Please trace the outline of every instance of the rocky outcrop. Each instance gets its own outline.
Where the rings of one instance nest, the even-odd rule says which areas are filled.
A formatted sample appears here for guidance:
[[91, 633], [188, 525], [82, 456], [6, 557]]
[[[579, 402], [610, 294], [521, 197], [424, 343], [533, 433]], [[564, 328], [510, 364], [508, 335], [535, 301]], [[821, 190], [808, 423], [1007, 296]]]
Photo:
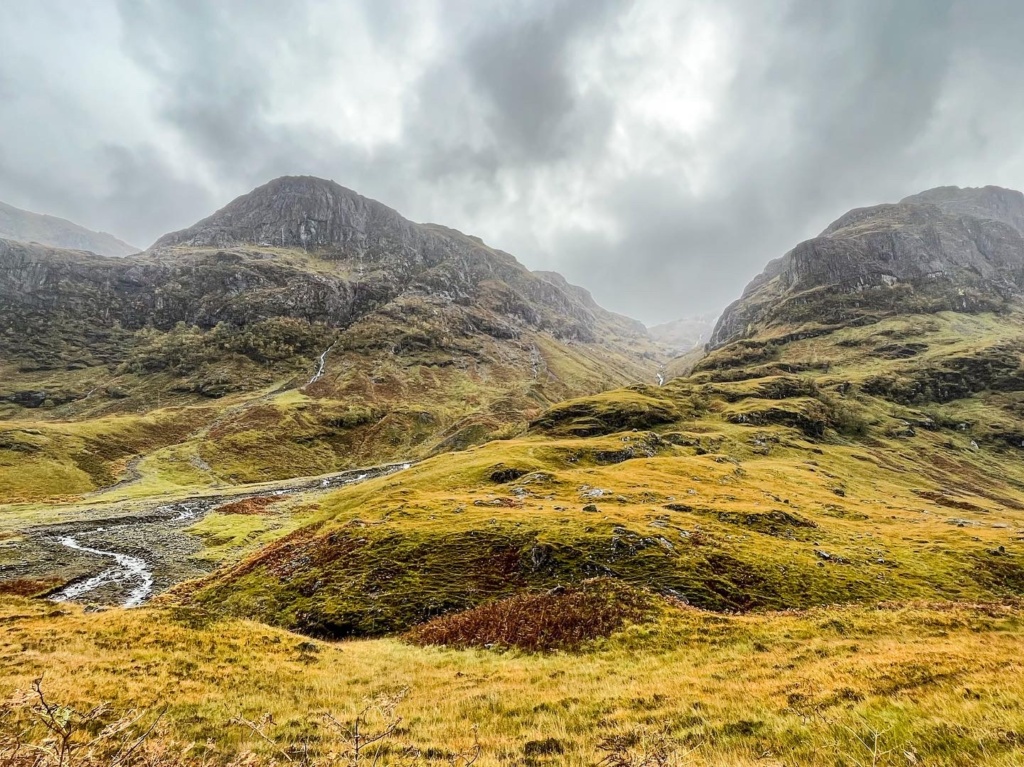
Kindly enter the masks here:
[[341, 254], [394, 255], [398, 252], [411, 257], [430, 250], [429, 233], [401, 217], [397, 212], [378, 202], [364, 197], [331, 181], [306, 176], [278, 178], [236, 199], [220, 210], [187, 229], [163, 235], [152, 248], [173, 246], [216, 247], [251, 245], [325, 250]]
[[918, 205], [927, 204], [934, 205], [949, 214], [960, 215], [997, 220], [1012, 226], [1024, 234], [1024, 192], [993, 186], [978, 188], [961, 188], [954, 186], [946, 186], [929, 190], [904, 198], [901, 203]]
[[746, 289], [742, 297], [725, 311], [709, 341], [711, 349], [757, 333], [772, 325], [798, 325], [814, 321], [844, 323], [878, 313], [997, 310], [1024, 290], [1024, 194], [992, 187], [965, 189], [950, 187], [923, 192], [899, 203], [852, 210], [830, 225], [820, 236], [802, 243], [767, 267]]
[[92, 231], [66, 220], [52, 216], [33, 213], [0, 203], [0, 238], [29, 243], [34, 242], [45, 246], [69, 249], [85, 250], [101, 255], [121, 257], [137, 253], [140, 249], [130, 245], [107, 233]]
[[413, 224], [385, 206], [328, 181], [307, 177], [278, 179], [242, 197], [187, 230], [164, 236], [145, 254], [122, 259], [104, 258], [91, 254], [0, 240], [0, 338], [38, 340], [31, 356], [40, 359], [39, 339], [56, 346], [82, 343], [82, 338], [101, 330], [132, 331], [146, 327], [167, 331], [180, 323], [206, 330], [220, 324], [242, 328], [274, 318], [292, 318], [341, 330], [360, 322], [395, 328], [416, 325], [417, 343], [443, 346], [451, 336], [482, 334], [501, 339], [515, 338], [525, 331], [546, 332], [566, 342], [608, 343], [614, 340], [647, 339], [643, 325], [600, 308], [586, 291], [568, 284], [560, 275], [534, 275], [507, 253], [487, 247], [481, 240], [441, 226]]

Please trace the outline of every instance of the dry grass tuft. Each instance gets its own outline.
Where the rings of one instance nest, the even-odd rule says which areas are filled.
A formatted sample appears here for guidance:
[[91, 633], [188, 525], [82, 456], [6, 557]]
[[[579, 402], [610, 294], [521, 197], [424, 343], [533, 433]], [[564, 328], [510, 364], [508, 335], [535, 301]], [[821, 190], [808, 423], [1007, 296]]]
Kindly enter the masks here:
[[281, 495], [277, 496], [258, 496], [245, 498], [225, 504], [221, 506], [217, 507], [216, 511], [221, 514], [242, 515], [261, 515], [266, 513], [269, 506], [291, 498], [289, 495]]
[[42, 678], [34, 680], [30, 690], [0, 704], [0, 764], [7, 767], [167, 767], [184, 764], [184, 753], [171, 747], [160, 737], [155, 738], [163, 718], [163, 712], [157, 713], [132, 711], [118, 714], [106, 703], [82, 710], [51, 700], [43, 689]]
[[412, 629], [405, 637], [417, 645], [437, 645], [459, 647], [497, 647], [516, 648], [528, 651], [577, 650], [589, 641], [609, 636], [629, 622], [644, 622], [656, 613], [655, 599], [649, 594], [612, 579], [594, 579], [570, 588], [559, 587], [544, 593], [525, 593], [467, 610], [439, 617]]

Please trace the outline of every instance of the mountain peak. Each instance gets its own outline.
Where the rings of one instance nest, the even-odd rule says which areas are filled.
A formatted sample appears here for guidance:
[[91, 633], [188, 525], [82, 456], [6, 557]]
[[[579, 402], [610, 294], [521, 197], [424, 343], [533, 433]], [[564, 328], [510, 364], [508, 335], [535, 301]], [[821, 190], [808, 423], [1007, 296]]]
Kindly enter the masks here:
[[275, 179], [237, 198], [215, 213], [186, 229], [164, 235], [154, 244], [154, 248], [174, 246], [221, 247], [244, 244], [261, 246], [315, 248], [342, 248], [363, 243], [371, 230], [401, 230], [413, 226], [394, 210], [329, 180], [311, 176], [284, 176]]
[[710, 339], [713, 348], [763, 332], [769, 327], [854, 323], [889, 313], [959, 311], [971, 312], [1000, 310], [1013, 295], [1024, 291], [1024, 195], [1016, 191], [991, 186], [979, 188], [940, 187], [905, 198], [901, 202], [851, 210], [832, 223], [820, 236], [799, 244], [781, 258], [770, 263], [761, 275], [749, 284], [740, 300], [727, 308]]
[[928, 204], [937, 206], [946, 213], [956, 215], [964, 215], [1001, 221], [1024, 233], [1024, 193], [1018, 191], [990, 185], [978, 188], [962, 188], [955, 186], [938, 187], [904, 198], [900, 204]]

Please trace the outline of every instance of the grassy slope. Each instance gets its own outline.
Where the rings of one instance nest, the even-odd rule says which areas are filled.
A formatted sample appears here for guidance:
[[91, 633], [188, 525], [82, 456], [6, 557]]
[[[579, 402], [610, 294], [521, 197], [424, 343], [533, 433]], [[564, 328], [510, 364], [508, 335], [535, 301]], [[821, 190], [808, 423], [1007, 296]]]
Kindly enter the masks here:
[[[254, 721], [268, 711], [277, 725], [268, 732], [285, 744], [325, 735], [314, 723], [325, 709], [345, 723], [374, 695], [409, 688], [397, 712], [404, 719], [394, 745], [412, 745], [444, 764], [443, 755], [471, 745], [475, 726], [484, 752], [477, 764], [591, 765], [603, 756], [598, 744], [618, 735], [652, 744], [665, 734], [683, 765], [1016, 765], [1024, 721], [1024, 685], [1020, 671], [1021, 614], [1017, 608], [962, 605], [834, 608], [761, 616], [723, 616], [670, 608], [657, 624], [631, 627], [576, 656], [420, 649], [391, 638], [315, 645], [291, 634], [242, 621], [198, 622], [187, 614], [149, 609], [92, 614], [9, 599], [0, 603], [0, 695], [23, 689], [40, 673], [51, 699], [85, 707], [107, 699], [119, 709], [158, 710], [168, 704], [162, 738], [196, 744], [191, 755], [220, 763], [247, 746], [267, 755], [270, 747], [229, 720], [240, 714]], [[550, 738], [561, 752], [544, 756], [536, 743]]]
[[[0, 422], [0, 503], [69, 499], [129, 478], [136, 480], [110, 497], [141, 496], [170, 490], [263, 481], [310, 475], [397, 460], [418, 459], [435, 452], [463, 448], [493, 436], [524, 430], [527, 420], [560, 399], [627, 383], [644, 374], [634, 361], [615, 358], [605, 347], [566, 344], [544, 334], [533, 334], [514, 343], [475, 339], [480, 358], [449, 355], [438, 351], [397, 356], [339, 352], [330, 357], [326, 376], [314, 385], [299, 389], [308, 378], [291, 373], [288, 378], [253, 379], [254, 390], [211, 399], [174, 392], [181, 381], [167, 374], [117, 377], [118, 384], [133, 392], [129, 398], [98, 404], [83, 399], [52, 408], [25, 410], [8, 406], [8, 419]], [[54, 373], [33, 383], [44, 389]]]
[[[660, 388], [636, 387], [566, 402], [542, 412], [528, 433], [429, 458], [407, 472], [335, 492], [275, 529], [262, 521], [205, 521], [212, 558], [229, 562], [209, 579], [181, 587], [157, 609], [90, 614], [9, 600], [0, 609], [5, 628], [0, 685], [13, 690], [45, 669], [56, 695], [84, 705], [111, 697], [124, 707], [151, 706], [173, 694], [168, 737], [217, 744], [219, 760], [253, 737], [225, 723], [240, 711], [251, 718], [272, 707], [283, 742], [299, 742], [320, 708], [349, 718], [369, 695], [406, 687], [402, 742], [449, 752], [470, 744], [475, 723], [485, 752], [478, 764], [594, 764], [603, 738], [633, 732], [650, 741], [665, 731], [695, 764], [1017, 764], [1020, 754], [1024, 691], [1019, 682], [1020, 612], [1016, 600], [1024, 592], [1021, 356], [1022, 316], [944, 314], [883, 318], [872, 325], [833, 331], [793, 326], [719, 350], [698, 364], [696, 373]], [[575, 656], [419, 649], [389, 637], [326, 645], [238, 619], [250, 618], [323, 636], [390, 632], [440, 613], [596, 575], [613, 575], [718, 612], [666, 611], [657, 624], [631, 628]], [[315, 392], [281, 394], [288, 417], [320, 405]], [[249, 534], [274, 543], [240, 562], [231, 554]], [[354, 376], [330, 384], [327, 403], [359, 390]], [[544, 756], [526, 744], [550, 738], [563, 753]]]
[[[1014, 392], [981, 388], [971, 396], [943, 403], [902, 404], [862, 393], [868, 381], [883, 374], [928, 380], [985, 376], [969, 365], [967, 374], [949, 360], [984, 360], [1021, 334], [1020, 317], [949, 315], [887, 320], [878, 325], [781, 345], [723, 349], [703, 362], [698, 373], [659, 389], [620, 390], [555, 406], [538, 419], [531, 434], [433, 458], [408, 472], [339, 492], [326, 499], [316, 521], [248, 560], [190, 588], [188, 597], [210, 606], [316, 634], [341, 635], [398, 630], [427, 617], [526, 588], [539, 588], [605, 574], [683, 597], [696, 606], [717, 610], [773, 609], [896, 599], [991, 599], [1024, 593], [1024, 562], [1019, 549], [1024, 522], [1024, 475], [1018, 446], [1004, 438], [1020, 422]], [[883, 359], [876, 350], [896, 337], [927, 346], [915, 359]], [[761, 356], [761, 369], [731, 362], [753, 352]], [[1003, 387], [1000, 371], [986, 386]]]
[[[505, 283], [482, 280], [469, 301], [412, 289], [374, 307], [343, 328], [274, 314], [276, 297], [260, 296], [272, 306], [249, 306], [251, 317], [241, 328], [224, 322], [206, 330], [180, 323], [171, 329], [106, 327], [72, 313], [27, 318], [14, 314], [0, 342], [0, 503], [63, 500], [131, 479], [130, 495], [313, 475], [375, 463], [418, 458], [522, 431], [530, 418], [559, 400], [655, 377], [662, 353], [653, 343], [632, 334], [629, 324], [597, 312], [590, 331], [601, 335], [601, 343], [573, 342], [572, 317], [543, 304], [533, 305]], [[221, 274], [220, 256], [253, 267], [272, 264], [279, 274], [321, 273], [359, 283], [350, 262], [288, 249], [247, 247], [236, 251], [193, 249], [158, 256], [169, 260], [192, 258], [202, 265], [194, 282], [179, 288], [200, 292]], [[322, 352], [331, 348], [324, 377], [307, 387]], [[245, 308], [244, 293], [231, 299]], [[82, 284], [85, 295], [95, 286]]]

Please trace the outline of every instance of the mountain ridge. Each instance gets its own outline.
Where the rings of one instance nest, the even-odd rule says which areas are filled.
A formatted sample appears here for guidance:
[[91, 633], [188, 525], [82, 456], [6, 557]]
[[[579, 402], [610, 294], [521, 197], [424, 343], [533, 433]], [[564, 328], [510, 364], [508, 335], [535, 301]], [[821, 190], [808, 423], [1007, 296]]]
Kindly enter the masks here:
[[39, 214], [28, 211], [0, 202], [0, 239], [5, 239], [73, 250], [83, 250], [106, 256], [121, 257], [139, 253], [140, 249], [126, 243], [106, 232], [95, 232], [65, 219], [45, 214]]
[[927, 306], [929, 311], [948, 309], [998, 310], [1012, 296], [1024, 290], [1024, 227], [1024, 197], [1021, 193], [992, 187], [973, 189], [942, 187], [905, 198], [899, 203], [854, 209], [839, 217], [817, 237], [801, 243], [768, 265], [745, 289], [742, 296], [725, 310], [708, 343], [712, 350], [756, 333], [777, 318], [782, 322], [815, 316], [828, 318], [842, 305], [845, 319], [869, 311], [915, 311]]
[[[319, 474], [369, 463], [416, 458], [432, 451], [458, 449], [523, 427], [546, 406], [569, 397], [655, 378], [662, 352], [638, 322], [602, 309], [586, 291], [553, 274], [533, 274], [509, 254], [488, 247], [482, 240], [439, 225], [412, 224], [390, 208], [320, 178], [282, 177], [242, 196], [189, 229], [167, 235], [142, 254], [120, 259], [0, 240], [0, 419], [16, 419], [33, 409], [37, 418], [77, 424], [108, 416], [156, 412], [169, 406], [204, 410], [203, 425], [171, 429], [156, 450], [188, 451], [191, 462], [181, 481], [240, 482]], [[117, 461], [98, 462], [56, 446], [78, 444], [67, 435], [79, 427], [52, 427], [53, 461], [88, 468], [67, 486], [88, 489], [111, 482]], [[9, 481], [21, 491], [46, 495], [47, 483], [28, 484], [12, 472]], [[133, 444], [154, 466], [161, 463]], [[275, 244], [265, 234], [283, 231]]]
[[[736, 334], [704, 355], [666, 361], [627, 325], [600, 313], [586, 292], [549, 273], [530, 274], [477, 239], [434, 225], [409, 230], [403, 242], [370, 233], [284, 247], [223, 240], [223, 245], [167, 244], [111, 270], [112, 258], [15, 244], [0, 284], [17, 272], [27, 335], [54, 370], [20, 371], [0, 353], [0, 501], [25, 501], [0, 513], [0, 609], [10, 634], [8, 687], [42, 675], [82, 711], [76, 688], [141, 709], [173, 686], [192, 697], [165, 713], [184, 744], [224, 738], [214, 759], [233, 755], [240, 696], [261, 706], [243, 720], [273, 755], [314, 754], [330, 741], [305, 739], [308, 711], [362, 710], [389, 678], [409, 688], [404, 744], [381, 757], [458, 763], [572, 763], [663, 764], [675, 758], [753, 765], [782, 754], [799, 765], [851, 762], [1010, 764], [1019, 751], [1024, 688], [1016, 674], [1024, 613], [1024, 304], [1014, 283], [1021, 236], [1005, 221], [976, 216], [977, 198], [944, 191], [920, 201], [850, 211], [824, 234], [771, 264], [733, 310]], [[135, 604], [157, 593], [144, 610], [55, 608], [22, 596], [110, 605]], [[162, 322], [127, 329], [103, 316], [132, 310], [133, 300]], [[12, 301], [0, 295], [0, 345], [17, 341], [3, 315]], [[22, 403], [5, 399], [9, 381], [32, 382]], [[346, 327], [316, 321], [327, 301]], [[72, 401], [43, 390], [52, 383], [79, 391]], [[85, 337], [99, 365], [70, 348]], [[282, 696], [281, 673], [304, 683]], [[653, 367], [660, 385], [632, 380]]]
[[722, 343], [660, 386], [632, 385], [555, 403], [531, 420], [527, 431], [462, 452], [433, 456], [395, 477], [339, 492], [325, 501], [314, 523], [300, 528], [243, 560], [175, 591], [180, 603], [331, 639], [403, 631], [446, 611], [456, 613], [523, 592], [543, 592], [607, 575], [713, 612], [756, 612], [928, 600], [1012, 600], [1024, 595], [1024, 559], [1019, 543], [1024, 500], [1024, 302], [1021, 291], [1024, 237], [1003, 219], [973, 215], [982, 199], [1015, 200], [1015, 193], [943, 191], [916, 201], [853, 210], [767, 267], [718, 325]]

